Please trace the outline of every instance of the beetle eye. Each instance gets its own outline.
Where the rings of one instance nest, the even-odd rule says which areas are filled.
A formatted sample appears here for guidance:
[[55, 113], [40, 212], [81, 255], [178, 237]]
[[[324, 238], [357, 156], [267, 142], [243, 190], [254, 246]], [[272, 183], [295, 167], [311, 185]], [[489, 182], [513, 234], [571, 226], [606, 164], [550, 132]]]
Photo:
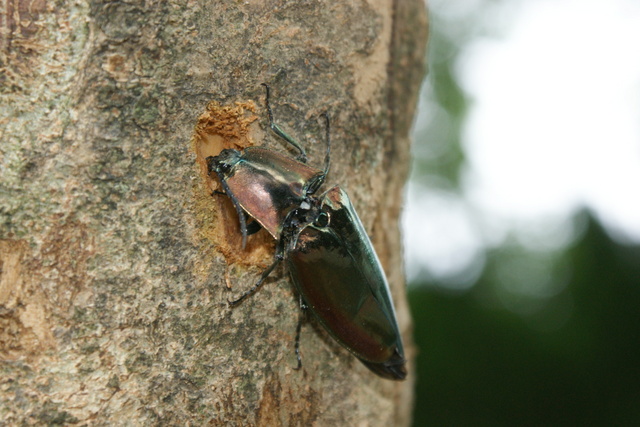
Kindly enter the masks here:
[[320, 212], [319, 214], [314, 221], [313, 225], [317, 227], [323, 228], [328, 226], [330, 222], [330, 217], [328, 213], [324, 212]]
[[225, 175], [229, 175], [230, 172], [233, 166], [226, 162], [217, 162], [215, 166], [216, 171], [220, 174]]

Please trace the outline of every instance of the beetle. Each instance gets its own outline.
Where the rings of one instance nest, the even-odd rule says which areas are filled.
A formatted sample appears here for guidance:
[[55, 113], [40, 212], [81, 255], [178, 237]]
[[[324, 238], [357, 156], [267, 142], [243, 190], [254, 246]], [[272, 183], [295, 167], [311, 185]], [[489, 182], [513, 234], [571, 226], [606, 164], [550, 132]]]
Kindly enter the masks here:
[[[274, 122], [269, 100], [269, 85], [263, 84], [266, 90], [265, 102], [268, 114], [270, 128], [280, 137], [297, 149], [300, 154], [295, 158], [261, 147], [248, 147], [242, 151], [227, 149], [206, 159], [210, 177], [216, 176], [238, 213], [243, 249], [246, 245], [247, 236], [263, 227], [277, 242], [273, 262], [263, 273], [255, 285], [229, 304], [235, 306], [257, 290], [281, 261], [286, 263], [303, 310], [310, 311], [331, 336], [360, 360], [369, 369], [383, 378], [402, 381], [407, 375], [402, 341], [387, 280], [372, 244], [346, 192], [337, 185], [316, 196], [329, 171], [331, 147], [329, 117], [325, 114], [327, 148], [323, 170], [306, 165], [306, 154], [303, 148]], [[299, 351], [300, 321], [297, 328], [296, 349], [299, 368], [301, 365]], [[255, 221], [247, 225], [246, 216]]]

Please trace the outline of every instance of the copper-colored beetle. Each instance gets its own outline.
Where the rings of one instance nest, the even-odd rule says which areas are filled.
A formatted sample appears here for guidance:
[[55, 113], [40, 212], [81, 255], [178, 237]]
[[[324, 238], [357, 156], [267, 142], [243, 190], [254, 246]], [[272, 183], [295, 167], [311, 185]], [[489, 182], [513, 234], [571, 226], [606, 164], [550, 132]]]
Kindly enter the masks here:
[[[406, 377], [404, 350], [387, 281], [374, 249], [358, 216], [346, 193], [338, 185], [315, 197], [327, 175], [330, 161], [329, 122], [326, 114], [327, 152], [323, 171], [306, 165], [306, 156], [303, 148], [275, 124], [269, 103], [269, 87], [265, 85], [270, 129], [299, 150], [300, 154], [297, 160], [274, 151], [258, 147], [250, 147], [241, 152], [233, 149], [225, 149], [217, 156], [207, 158], [209, 172], [216, 175], [239, 213], [244, 248], [248, 232], [245, 213], [271, 234], [277, 241], [273, 264], [264, 271], [258, 282], [238, 299], [229, 304], [235, 305], [254, 292], [283, 259], [287, 265], [300, 299], [302, 308], [310, 310], [331, 335], [375, 373], [387, 379], [401, 380]], [[297, 325], [296, 352], [299, 358], [298, 348], [300, 324]]]

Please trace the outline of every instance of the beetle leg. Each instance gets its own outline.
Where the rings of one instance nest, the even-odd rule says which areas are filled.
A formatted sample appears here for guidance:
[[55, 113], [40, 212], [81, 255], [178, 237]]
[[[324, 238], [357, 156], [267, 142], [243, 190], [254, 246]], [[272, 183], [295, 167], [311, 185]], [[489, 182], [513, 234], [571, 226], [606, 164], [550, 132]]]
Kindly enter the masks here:
[[254, 220], [252, 221], [246, 225], [246, 231], [248, 236], [256, 233], [262, 229], [261, 224]]
[[224, 179], [221, 179], [220, 181], [224, 191], [229, 198], [232, 202], [237, 212], [239, 220], [242, 237], [242, 249], [244, 250], [246, 246], [247, 236], [247, 229], [246, 222], [245, 213], [238, 201], [233, 194], [229, 188], [228, 185]]
[[241, 302], [246, 298], [256, 292], [265, 280], [284, 258], [285, 247], [284, 243], [281, 238], [278, 242], [276, 246], [276, 251], [274, 257], [274, 261], [262, 274], [260, 278], [256, 284], [250, 289], [246, 291], [236, 300], [228, 301], [228, 303], [231, 307], [235, 306]]
[[293, 369], [299, 370], [302, 366], [302, 362], [300, 352], [300, 338], [302, 325], [306, 318], [306, 311], [308, 307], [304, 301], [301, 296], [299, 300], [301, 311], [296, 329], [295, 344], [295, 352], [297, 360], [297, 367]]
[[[246, 237], [256, 233], [261, 230], [262, 226], [257, 221], [253, 220], [247, 224], [246, 219], [246, 213], [243, 211], [242, 215], [245, 220], [245, 227]], [[210, 196], [219, 195], [228, 196], [226, 192], [218, 190], [213, 190]], [[247, 243], [243, 243], [243, 250], [245, 245]], [[241, 226], [242, 229], [242, 223]], [[235, 207], [235, 202], [234, 205]]]
[[265, 102], [268, 114], [269, 121], [269, 125], [273, 132], [290, 144], [296, 148], [300, 153], [297, 158], [297, 160], [303, 163], [306, 163], [307, 159], [306, 153], [302, 146], [286, 133], [274, 122], [273, 115], [270, 105], [269, 101], [270, 95], [270, 87], [266, 83], [262, 83], [266, 90], [266, 97]]

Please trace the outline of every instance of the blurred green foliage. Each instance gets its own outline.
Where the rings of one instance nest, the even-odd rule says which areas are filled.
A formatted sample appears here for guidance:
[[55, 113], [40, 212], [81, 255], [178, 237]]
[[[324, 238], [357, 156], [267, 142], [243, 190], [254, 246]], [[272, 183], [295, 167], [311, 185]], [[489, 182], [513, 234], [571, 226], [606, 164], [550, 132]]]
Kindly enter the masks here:
[[[640, 246], [623, 246], [613, 241], [595, 220], [590, 217], [586, 232], [578, 243], [562, 258], [571, 271], [568, 286], [526, 317], [500, 306], [495, 298], [496, 286], [486, 273], [470, 291], [458, 294], [445, 292], [424, 283], [410, 287], [409, 297], [415, 324], [415, 339], [419, 348], [417, 364], [418, 375], [414, 425], [496, 426], [503, 425], [640, 425]], [[491, 257], [491, 263], [501, 263], [500, 257]], [[558, 319], [554, 311], [568, 311]]]
[[[432, 277], [417, 280], [409, 285], [409, 298], [415, 324], [414, 337], [418, 347], [416, 400], [414, 418], [415, 426], [626, 425], [640, 425], [640, 246], [624, 245], [613, 241], [590, 212], [581, 212], [575, 220], [587, 224], [571, 247], [550, 252], [532, 251], [511, 242], [487, 251], [484, 269], [476, 284], [468, 290], [455, 292]], [[459, 176], [465, 160], [460, 138], [470, 102], [456, 78], [455, 69], [459, 55], [478, 32], [481, 10], [485, 5], [500, 3], [490, 0], [473, 1], [475, 9], [451, 19], [451, 15], [441, 15], [432, 6], [429, 54], [429, 74], [425, 87], [423, 105], [430, 119], [417, 123], [413, 179], [427, 188], [445, 188], [452, 193], [459, 193]], [[538, 296], [518, 291], [516, 281], [555, 282]]]
[[[456, 57], [458, 52], [450, 39], [443, 34], [434, 33], [430, 35], [430, 41], [427, 82], [424, 89], [429, 92], [423, 95], [423, 108], [429, 110], [429, 118], [418, 121], [414, 134], [415, 141], [430, 141], [430, 144], [416, 145], [414, 151], [413, 178], [422, 181], [432, 181], [435, 176], [439, 182], [443, 179], [447, 182], [446, 187], [458, 185], [458, 172], [463, 160], [463, 153], [460, 148], [462, 124], [466, 115], [467, 99], [455, 80], [452, 59]], [[452, 49], [456, 54], [451, 56], [445, 54], [447, 49]], [[425, 105], [424, 98], [429, 100]]]

